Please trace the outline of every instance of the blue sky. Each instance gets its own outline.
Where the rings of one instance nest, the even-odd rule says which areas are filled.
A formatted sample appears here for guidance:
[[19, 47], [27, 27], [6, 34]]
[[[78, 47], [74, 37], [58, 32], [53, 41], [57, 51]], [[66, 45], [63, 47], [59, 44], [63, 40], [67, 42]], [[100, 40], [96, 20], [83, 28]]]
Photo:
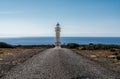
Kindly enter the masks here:
[[76, 37], [77, 36], [84, 37], [88, 36], [91, 37], [101, 37], [105, 36], [110, 37], [114, 36], [115, 37], [120, 37], [120, 0], [0, 0], [0, 37], [23, 37], [28, 36], [26, 37], [33, 36], [53, 36], [56, 34], [55, 33], [54, 29], [57, 22], [59, 22], [61, 26], [62, 29], [61, 36], [72, 36]]

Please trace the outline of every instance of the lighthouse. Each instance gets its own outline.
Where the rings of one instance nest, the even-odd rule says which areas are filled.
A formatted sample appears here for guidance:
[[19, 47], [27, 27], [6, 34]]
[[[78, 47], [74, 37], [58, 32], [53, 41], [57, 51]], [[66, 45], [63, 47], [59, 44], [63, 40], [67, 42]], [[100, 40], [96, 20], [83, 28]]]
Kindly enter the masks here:
[[60, 48], [61, 46], [60, 38], [60, 34], [61, 30], [60, 25], [61, 24], [57, 23], [55, 28], [56, 36], [55, 46], [56, 48]]

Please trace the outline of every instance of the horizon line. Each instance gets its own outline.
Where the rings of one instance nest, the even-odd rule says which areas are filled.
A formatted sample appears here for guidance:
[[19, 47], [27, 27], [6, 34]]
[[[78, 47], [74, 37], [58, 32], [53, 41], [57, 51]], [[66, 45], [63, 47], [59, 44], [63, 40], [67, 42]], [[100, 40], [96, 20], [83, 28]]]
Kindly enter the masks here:
[[[50, 37], [56, 37], [54, 36], [12, 36], [10, 37], [0, 37], [1, 38], [37, 38], [41, 37], [45, 38]], [[100, 38], [105, 37], [109, 37], [107, 38], [112, 37], [120, 37], [120, 36], [60, 36], [62, 37], [60, 38], [69, 37], [67, 38], [72, 37], [92, 37], [90, 38], [94, 37], [92, 38], [97, 37], [99, 38], [100, 37]]]

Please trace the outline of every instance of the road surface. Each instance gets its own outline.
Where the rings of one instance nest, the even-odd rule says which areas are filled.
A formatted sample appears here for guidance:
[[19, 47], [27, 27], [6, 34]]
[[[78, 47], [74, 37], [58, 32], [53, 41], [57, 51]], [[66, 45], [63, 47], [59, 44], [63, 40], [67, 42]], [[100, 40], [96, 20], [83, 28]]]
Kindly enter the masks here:
[[53, 49], [49, 49], [42, 52], [37, 55], [33, 56], [33, 57], [22, 64], [15, 67], [2, 78], [0, 79], [120, 79], [120, 74], [106, 69], [100, 65], [81, 56], [68, 49], [62, 48], [51, 48]]

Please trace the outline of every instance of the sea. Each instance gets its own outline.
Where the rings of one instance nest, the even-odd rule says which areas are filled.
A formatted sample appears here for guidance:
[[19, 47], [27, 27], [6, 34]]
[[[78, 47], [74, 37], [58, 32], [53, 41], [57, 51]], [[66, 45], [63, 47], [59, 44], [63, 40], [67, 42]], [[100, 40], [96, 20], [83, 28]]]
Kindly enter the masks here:
[[[91, 44], [89, 43], [98, 44], [111, 44], [120, 45], [120, 37], [61, 37], [61, 43], [64, 44], [72, 43], [83, 44]], [[0, 38], [0, 42], [4, 42], [12, 45], [53, 45], [55, 41], [55, 37], [21, 37], [17, 38]]]

